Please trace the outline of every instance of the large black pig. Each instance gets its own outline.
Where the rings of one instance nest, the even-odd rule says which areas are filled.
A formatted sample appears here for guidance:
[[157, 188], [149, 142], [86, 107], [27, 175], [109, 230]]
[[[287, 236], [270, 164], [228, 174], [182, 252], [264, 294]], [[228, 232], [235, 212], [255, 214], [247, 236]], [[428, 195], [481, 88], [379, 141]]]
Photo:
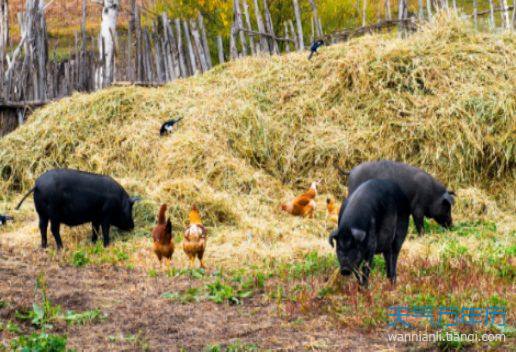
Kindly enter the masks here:
[[382, 253], [385, 259], [388, 277], [394, 285], [396, 278], [396, 269], [398, 256], [407, 233], [410, 213], [410, 209], [408, 200], [398, 185], [390, 180], [383, 180], [373, 179], [362, 184], [342, 204], [338, 227], [329, 237], [331, 247], [336, 241], [336, 251], [340, 266], [341, 275], [347, 275], [354, 273], [361, 286], [367, 286], [369, 274], [372, 267], [374, 254]]
[[420, 169], [403, 163], [385, 160], [380, 161], [368, 162], [360, 164], [350, 171], [348, 181], [348, 192], [350, 195], [364, 182], [371, 179], [389, 179], [396, 183], [402, 190], [410, 202], [411, 213], [413, 217], [417, 232], [421, 235], [424, 231], [423, 226], [425, 216], [433, 219], [443, 227], [448, 228], [452, 225], [452, 220], [451, 209], [454, 202], [455, 193], [449, 190], [441, 183], [427, 173]]
[[34, 192], [34, 201], [36, 210], [39, 216], [39, 224], [42, 240], [42, 248], [47, 247], [47, 228], [50, 220], [51, 231], [55, 239], [58, 249], [62, 249], [62, 243], [60, 235], [60, 228], [61, 222], [71, 227], [91, 222], [93, 228], [92, 241], [96, 242], [100, 226], [102, 230], [104, 247], [110, 243], [109, 234], [110, 226], [113, 225], [122, 230], [128, 231], [134, 228], [132, 212], [133, 204], [139, 199], [130, 197], [120, 184], [108, 176], [101, 175], [68, 169], [55, 169], [46, 172], [37, 179], [33, 188], [21, 200], [16, 209], [20, 207], [23, 202], [30, 194]]

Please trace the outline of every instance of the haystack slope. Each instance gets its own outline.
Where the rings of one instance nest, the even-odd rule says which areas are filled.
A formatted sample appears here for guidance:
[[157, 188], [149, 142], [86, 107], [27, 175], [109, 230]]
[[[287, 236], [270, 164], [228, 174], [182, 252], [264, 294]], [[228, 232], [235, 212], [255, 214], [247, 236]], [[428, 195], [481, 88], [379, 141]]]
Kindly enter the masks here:
[[[516, 209], [514, 197], [507, 197], [506, 190], [515, 188], [515, 136], [516, 40], [514, 34], [493, 34], [477, 33], [458, 22], [440, 22], [405, 40], [380, 35], [370, 36], [326, 48], [310, 62], [304, 54], [247, 58], [219, 66], [202, 76], [176, 81], [162, 88], [111, 88], [92, 94], [78, 94], [49, 105], [35, 113], [27, 124], [0, 141], [0, 191], [7, 207], [32, 186], [36, 177], [52, 167], [68, 167], [112, 175], [132, 193], [142, 195], [146, 200], [137, 207], [137, 225], [145, 232], [152, 224], [158, 204], [168, 202], [175, 229], [184, 227], [187, 211], [193, 202], [199, 205], [211, 230], [212, 255], [222, 261], [250, 257], [257, 259], [266, 254], [289, 256], [307, 250], [328, 251], [324, 238], [332, 225], [324, 221], [324, 194], [331, 194], [340, 199], [346, 194], [344, 185], [333, 165], [336, 161], [346, 170], [365, 160], [384, 158], [400, 160], [422, 167], [459, 191], [466, 190], [469, 198], [461, 199], [457, 208], [458, 216], [485, 216], [483, 203], [495, 204], [488, 211], [497, 213], [499, 206], [508, 215]], [[319, 214], [315, 220], [303, 220], [289, 217], [279, 211], [280, 203], [306, 187], [315, 178], [322, 178]], [[174, 115], [185, 118], [171, 137], [160, 138], [158, 132], [161, 123]]]

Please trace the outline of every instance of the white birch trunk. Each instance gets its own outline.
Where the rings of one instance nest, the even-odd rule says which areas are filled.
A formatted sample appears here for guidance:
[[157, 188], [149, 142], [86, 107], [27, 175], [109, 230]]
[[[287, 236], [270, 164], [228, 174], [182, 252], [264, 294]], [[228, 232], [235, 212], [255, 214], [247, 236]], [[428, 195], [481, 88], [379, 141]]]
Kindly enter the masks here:
[[105, 66], [101, 69], [106, 70], [101, 75], [107, 81], [102, 82], [102, 86], [112, 83], [114, 75], [114, 56], [115, 52], [116, 26], [118, 17], [120, 1], [118, 0], [103, 0], [103, 8], [101, 18], [101, 29], [100, 33], [103, 44], [100, 42], [99, 49], [100, 57], [105, 59]]
[[305, 47], [304, 44], [303, 31], [301, 19], [301, 14], [299, 5], [298, 0], [293, 0], [293, 5], [295, 14], [297, 30], [298, 42], [298, 49], [299, 51], [303, 51]]
[[217, 42], [218, 54], [219, 64], [221, 64], [225, 62], [224, 56], [224, 52], [223, 43], [221, 35], [218, 35], [217, 38]]
[[424, 13], [423, 4], [423, 0], [418, 0], [418, 17], [420, 20], [424, 19]]
[[315, 24], [315, 28], [317, 37], [322, 37], [324, 33], [323, 32], [322, 25], [318, 14], [318, 10], [314, 0], [309, 0], [309, 2], [311, 6], [314, 18]]
[[[266, 33], [265, 25], [264, 24], [262, 15], [259, 7], [258, 0], [253, 0], [255, 12], [256, 19], [258, 27], [259, 32], [264, 33]], [[268, 42], [264, 36], [260, 36], [260, 43], [261, 51], [268, 52], [270, 52]]]
[[478, 6], [477, 1], [479, 0], [473, 0], [473, 14], [474, 26], [476, 30], [478, 27]]
[[431, 0], [426, 0], [427, 14], [428, 12], [428, 19], [431, 20], [433, 16], [432, 11], [432, 5]]
[[387, 20], [391, 20], [392, 19], [391, 8], [390, 0], [384, 0], [385, 13], [385, 17]]
[[[245, 20], [246, 28], [247, 30], [251, 30], [253, 29], [251, 24], [249, 10], [249, 6], [247, 0], [243, 0], [243, 5]], [[255, 48], [255, 44], [254, 37], [251, 35], [248, 36], [250, 49], [253, 56], [256, 52]]]
[[508, 7], [507, 0], [500, 0], [500, 4], [502, 9], [501, 15], [503, 24], [505, 29], [509, 29], [511, 28], [511, 24]]
[[211, 69], [213, 65], [212, 63], [210, 49], [209, 51], [209, 46], [206, 31], [204, 24], [204, 19], [202, 15], [203, 14], [199, 14], [198, 21], [199, 28], [201, 36], [202, 44], [204, 52], [204, 54], [208, 69]]
[[490, 25], [490, 29], [493, 30], [495, 29], [495, 22], [494, 11], [494, 7], [493, 0], [489, 0], [490, 12], [490, 17], [489, 21]]
[[367, 0], [363, 0], [362, 3], [362, 26], [366, 26], [367, 22]]
[[[9, 9], [8, 0], [0, 0], [0, 52], [3, 52], [5, 54], [9, 39]], [[3, 63], [4, 57], [0, 58], [0, 63]]]

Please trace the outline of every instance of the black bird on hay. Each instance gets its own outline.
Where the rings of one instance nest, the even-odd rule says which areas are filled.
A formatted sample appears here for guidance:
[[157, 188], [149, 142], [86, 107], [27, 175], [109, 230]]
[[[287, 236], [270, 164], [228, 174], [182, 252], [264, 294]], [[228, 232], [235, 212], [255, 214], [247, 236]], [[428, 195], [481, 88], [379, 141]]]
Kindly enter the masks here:
[[173, 132], [173, 128], [175, 124], [176, 124], [183, 119], [181, 118], [177, 119], [173, 119], [169, 120], [162, 124], [161, 128], [160, 129], [160, 136], [163, 136], [167, 134], [171, 134]]
[[313, 42], [310, 48], [310, 53], [308, 57], [308, 60], [310, 60], [315, 53], [317, 53], [318, 48], [325, 44], [323, 40], [318, 40]]
[[0, 226], [6, 224], [7, 221], [12, 221], [15, 220], [11, 217], [6, 215], [1, 215], [0, 213]]

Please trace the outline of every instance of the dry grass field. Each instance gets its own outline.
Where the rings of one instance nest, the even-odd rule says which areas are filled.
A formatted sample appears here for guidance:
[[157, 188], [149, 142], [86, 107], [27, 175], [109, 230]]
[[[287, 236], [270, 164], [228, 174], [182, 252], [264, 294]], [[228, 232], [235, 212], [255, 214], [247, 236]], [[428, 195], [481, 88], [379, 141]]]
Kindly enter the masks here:
[[[513, 34], [479, 34], [457, 22], [440, 21], [405, 40], [383, 35], [369, 36], [324, 49], [310, 62], [304, 54], [247, 58], [216, 67], [205, 75], [177, 81], [160, 88], [111, 88], [92, 94], [77, 94], [36, 111], [24, 126], [0, 140], [0, 212], [15, 216], [15, 221], [0, 229], [0, 349], [15, 345], [32, 333], [57, 345], [67, 337], [68, 347], [83, 350], [221, 351], [302, 350], [353, 351], [392, 350], [508, 350], [514, 346], [516, 227], [515, 136], [516, 39]], [[368, 291], [359, 292], [356, 280], [333, 275], [338, 263], [326, 239], [335, 224], [324, 215], [327, 195], [341, 201], [346, 194], [345, 182], [334, 167], [335, 163], [348, 170], [363, 161], [382, 158], [400, 160], [424, 168], [459, 194], [453, 210], [455, 226], [447, 232], [428, 220], [424, 237], [416, 237], [413, 227], [399, 257], [397, 286], [392, 288], [385, 276], [383, 259], [377, 258]], [[50, 249], [41, 251], [37, 217], [30, 199], [16, 212], [14, 207], [42, 172], [55, 167], [68, 167], [111, 175], [131, 193], [144, 199], [135, 206], [135, 230], [129, 234], [113, 230], [111, 247], [90, 244], [90, 226], [61, 230], [65, 249], [57, 253], [50, 235]], [[478, 307], [507, 306], [506, 342], [500, 343], [441, 343], [405, 344], [388, 342], [389, 307], [397, 305]], [[190, 205], [197, 204], [208, 229], [207, 270], [191, 269], [180, 245]], [[160, 267], [151, 249], [151, 232], [161, 203], [168, 203], [177, 247], [170, 267]], [[280, 204], [306, 189], [315, 178], [322, 180], [315, 219], [294, 218], [280, 211]], [[159, 137], [159, 125], [170, 117], [184, 117], [172, 135]], [[493, 326], [459, 327], [465, 332], [501, 332]], [[418, 324], [419, 331], [435, 331], [426, 324]]]

